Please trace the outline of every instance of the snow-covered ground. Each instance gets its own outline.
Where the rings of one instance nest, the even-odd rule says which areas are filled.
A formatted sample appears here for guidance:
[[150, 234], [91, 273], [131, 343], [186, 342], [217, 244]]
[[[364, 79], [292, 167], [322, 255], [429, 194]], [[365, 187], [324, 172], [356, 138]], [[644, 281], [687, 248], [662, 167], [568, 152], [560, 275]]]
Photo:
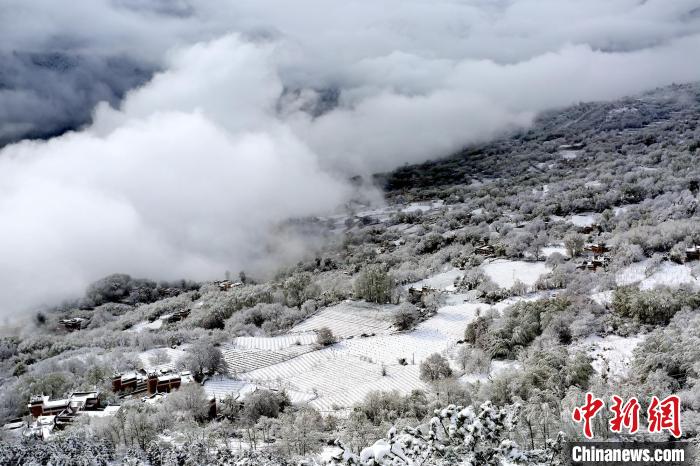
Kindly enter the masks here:
[[598, 214], [594, 213], [585, 213], [583, 214], [573, 215], [568, 218], [568, 221], [578, 227], [585, 227], [590, 226], [598, 222]]
[[538, 278], [549, 271], [544, 262], [533, 262], [517, 261], [501, 259], [485, 261], [481, 266], [485, 273], [498, 285], [503, 288], [511, 288], [517, 279], [529, 286], [534, 285]]
[[381, 306], [371, 305], [363, 302], [347, 301], [337, 305], [327, 308], [294, 327], [289, 333], [312, 332], [324, 327], [329, 328], [336, 337], [345, 338], [364, 334], [381, 333], [387, 333], [391, 332], [393, 310], [394, 306], [389, 305]]
[[253, 384], [240, 380], [235, 380], [226, 376], [215, 376], [207, 379], [203, 384], [204, 389], [207, 394], [214, 396], [218, 399], [228, 396], [232, 396], [234, 398], [242, 398], [246, 395], [253, 392], [257, 387]]
[[404, 207], [400, 209], [401, 211], [407, 213], [419, 211], [419, 210], [425, 212], [441, 208], [444, 204], [444, 201], [440, 200], [438, 200], [431, 202], [421, 202], [411, 203]]
[[604, 291], [596, 292], [591, 295], [591, 299], [600, 305], [604, 306], [612, 302], [613, 294], [613, 290], [606, 290]]
[[[178, 362], [184, 358], [186, 354], [186, 345], [183, 345], [177, 348], [156, 348], [139, 353], [139, 359], [140, 359], [144, 369], [148, 372], [160, 370], [166, 371], [175, 369]], [[156, 354], [161, 352], [164, 352], [167, 356], [168, 361], [159, 364], [155, 363], [153, 359]]]
[[700, 281], [697, 277], [693, 275], [691, 267], [687, 264], [679, 264], [668, 261], [663, 262], [654, 267], [651, 259], [632, 264], [621, 271], [616, 276], [616, 282], [619, 286], [623, 286], [638, 283], [640, 289], [650, 289], [658, 285], [663, 285], [671, 287], [677, 287], [682, 284], [688, 284], [696, 287], [700, 287]]
[[135, 332], [141, 332], [151, 330], [156, 330], [161, 328], [165, 319], [169, 316], [162, 316], [152, 322], [144, 321], [136, 324], [126, 331]]
[[547, 246], [543, 248], [542, 248], [541, 252], [543, 256], [547, 257], [556, 252], [566, 257], [568, 256], [566, 249], [563, 245], [554, 245], [550, 246]]
[[643, 336], [623, 337], [615, 335], [609, 335], [605, 337], [594, 335], [586, 338], [576, 345], [572, 349], [579, 349], [584, 351], [594, 359], [591, 364], [597, 373], [614, 377], [618, 377], [625, 376], [628, 372], [631, 359], [634, 350], [643, 339]]
[[283, 335], [272, 337], [237, 337], [233, 339], [231, 345], [236, 348], [247, 349], [276, 350], [280, 350], [294, 346], [313, 344], [316, 340], [316, 334], [312, 332], [303, 332], [295, 331], [295, 332]]
[[581, 151], [577, 150], [561, 150], [560, 149], [559, 154], [563, 159], [568, 160], [573, 160], [579, 157]]
[[454, 281], [465, 273], [456, 268], [451, 267], [446, 270], [428, 278], [403, 286], [407, 289], [411, 287], [417, 288], [421, 288], [425, 286], [438, 290], [447, 291], [455, 291]]
[[[374, 336], [345, 339], [330, 347], [302, 354], [286, 361], [239, 374], [240, 378], [252, 384], [274, 388], [285, 388], [299, 398], [306, 395], [311, 405], [323, 411], [349, 407], [360, 401], [370, 392], [376, 390], [397, 390], [401, 393], [408, 393], [415, 388], [425, 388], [425, 384], [419, 379], [419, 363], [433, 352], [441, 353], [453, 348], [462, 337], [468, 323], [476, 317], [477, 308], [485, 309], [490, 306], [480, 303], [464, 303], [466, 295], [450, 294], [445, 305], [439, 309], [436, 315], [423, 322], [410, 332], [398, 333], [382, 333]], [[399, 364], [400, 359], [404, 360], [406, 365]]]

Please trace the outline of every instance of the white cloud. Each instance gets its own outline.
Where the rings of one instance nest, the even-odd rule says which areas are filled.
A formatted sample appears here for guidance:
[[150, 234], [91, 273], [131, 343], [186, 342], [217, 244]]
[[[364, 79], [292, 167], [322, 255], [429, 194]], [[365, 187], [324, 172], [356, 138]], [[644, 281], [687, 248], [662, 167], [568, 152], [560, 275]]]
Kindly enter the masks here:
[[[700, 69], [690, 58], [700, 46], [700, 16], [695, 1], [580, 0], [390, 0], [386, 1], [266, 0], [215, 1], [107, 0], [61, 4], [48, 0], [4, 0], [0, 26], [0, 53], [7, 62], [0, 79], [11, 84], [0, 89], [0, 136], [76, 123], [100, 98], [116, 102], [121, 91], [142, 81], [130, 66], [162, 69], [148, 84], [130, 92], [117, 110], [100, 104], [89, 127], [46, 142], [21, 142], [0, 151], [0, 281], [0, 300], [7, 312], [80, 291], [87, 282], [116, 271], [161, 278], [206, 278], [271, 260], [265, 244], [275, 240], [275, 225], [287, 218], [321, 213], [347, 201], [350, 190], [342, 180], [355, 173], [370, 173], [449, 154], [467, 144], [494, 137], [512, 126], [526, 126], [539, 111], [585, 100], [616, 98], [657, 86], [700, 79]], [[338, 104], [319, 116], [300, 111], [327, 89], [337, 91]]]

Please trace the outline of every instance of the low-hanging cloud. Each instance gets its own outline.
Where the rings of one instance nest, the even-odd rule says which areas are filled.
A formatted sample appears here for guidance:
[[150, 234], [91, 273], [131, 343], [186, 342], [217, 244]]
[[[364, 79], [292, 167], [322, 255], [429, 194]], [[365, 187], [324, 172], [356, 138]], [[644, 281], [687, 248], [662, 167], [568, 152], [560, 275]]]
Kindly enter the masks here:
[[0, 56], [6, 65], [0, 76], [0, 141], [74, 130], [47, 141], [21, 141], [0, 151], [0, 309], [8, 313], [79, 293], [87, 282], [116, 271], [158, 278], [208, 278], [269, 262], [276, 229], [286, 219], [326, 213], [347, 201], [354, 192], [344, 180], [355, 174], [366, 174], [449, 154], [467, 144], [492, 138], [511, 128], [526, 127], [539, 111], [584, 100], [616, 98], [657, 86], [700, 79], [700, 69], [690, 58], [700, 47], [700, 13], [696, 1], [576, 0], [447, 1], [409, 0], [329, 2], [320, 0], [163, 1], [155, 0], [96, 0], [67, 6], [48, 0], [5, 0], [0, 21]]

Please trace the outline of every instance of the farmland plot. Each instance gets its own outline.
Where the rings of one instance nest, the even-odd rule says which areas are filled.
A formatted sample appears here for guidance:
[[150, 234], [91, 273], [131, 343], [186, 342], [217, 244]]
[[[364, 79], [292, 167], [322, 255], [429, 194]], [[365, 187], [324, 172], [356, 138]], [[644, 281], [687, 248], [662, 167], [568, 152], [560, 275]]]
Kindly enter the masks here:
[[226, 345], [221, 348], [223, 356], [230, 374], [234, 375], [239, 373], [252, 371], [261, 368], [277, 364], [314, 350], [315, 346], [307, 344], [308, 345], [295, 345], [274, 350], [254, 348], [239, 348], [232, 345]]
[[481, 267], [488, 276], [499, 286], [507, 289], [512, 287], [516, 280], [518, 280], [529, 286], [534, 285], [538, 278], [549, 271], [544, 262], [533, 262], [517, 261], [501, 259], [497, 259], [484, 262]]
[[[240, 378], [251, 383], [272, 388], [284, 388], [291, 393], [310, 395], [310, 404], [323, 411], [351, 406], [360, 401], [372, 390], [396, 390], [403, 394], [425, 386], [419, 377], [419, 363], [431, 353], [445, 351], [455, 346], [457, 341], [462, 338], [465, 327], [476, 315], [477, 309], [489, 306], [478, 303], [463, 303], [465, 295], [450, 295], [445, 306], [439, 309], [437, 314], [424, 322], [411, 332], [391, 334], [387, 332], [373, 336], [346, 339], [328, 348], [302, 354], [286, 361], [240, 374]], [[399, 363], [399, 359], [404, 359], [404, 365]]]
[[392, 327], [391, 318], [394, 306], [388, 305], [381, 306], [358, 302], [345, 301], [346, 302], [327, 308], [291, 329], [291, 334], [317, 331], [324, 327], [329, 328], [336, 337], [345, 338], [357, 336], [364, 334], [385, 334], [390, 332]]

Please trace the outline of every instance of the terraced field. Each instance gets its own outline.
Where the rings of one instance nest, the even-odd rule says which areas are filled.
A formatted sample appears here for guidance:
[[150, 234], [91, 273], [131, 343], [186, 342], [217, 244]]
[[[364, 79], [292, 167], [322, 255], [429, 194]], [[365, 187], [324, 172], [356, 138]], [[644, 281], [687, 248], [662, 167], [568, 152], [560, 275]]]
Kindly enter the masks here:
[[330, 328], [334, 335], [340, 338], [345, 338], [359, 336], [363, 334], [385, 334], [390, 333], [392, 328], [391, 319], [393, 306], [378, 306], [360, 302], [348, 301], [325, 309], [293, 328], [290, 333], [316, 331], [324, 327]]
[[227, 345], [221, 348], [225, 360], [230, 374], [235, 376], [237, 374], [247, 372], [281, 363], [288, 360], [309, 352], [315, 349], [314, 345], [306, 344], [308, 345], [296, 345], [273, 350], [268, 349], [248, 348], [238, 348], [232, 345]]

